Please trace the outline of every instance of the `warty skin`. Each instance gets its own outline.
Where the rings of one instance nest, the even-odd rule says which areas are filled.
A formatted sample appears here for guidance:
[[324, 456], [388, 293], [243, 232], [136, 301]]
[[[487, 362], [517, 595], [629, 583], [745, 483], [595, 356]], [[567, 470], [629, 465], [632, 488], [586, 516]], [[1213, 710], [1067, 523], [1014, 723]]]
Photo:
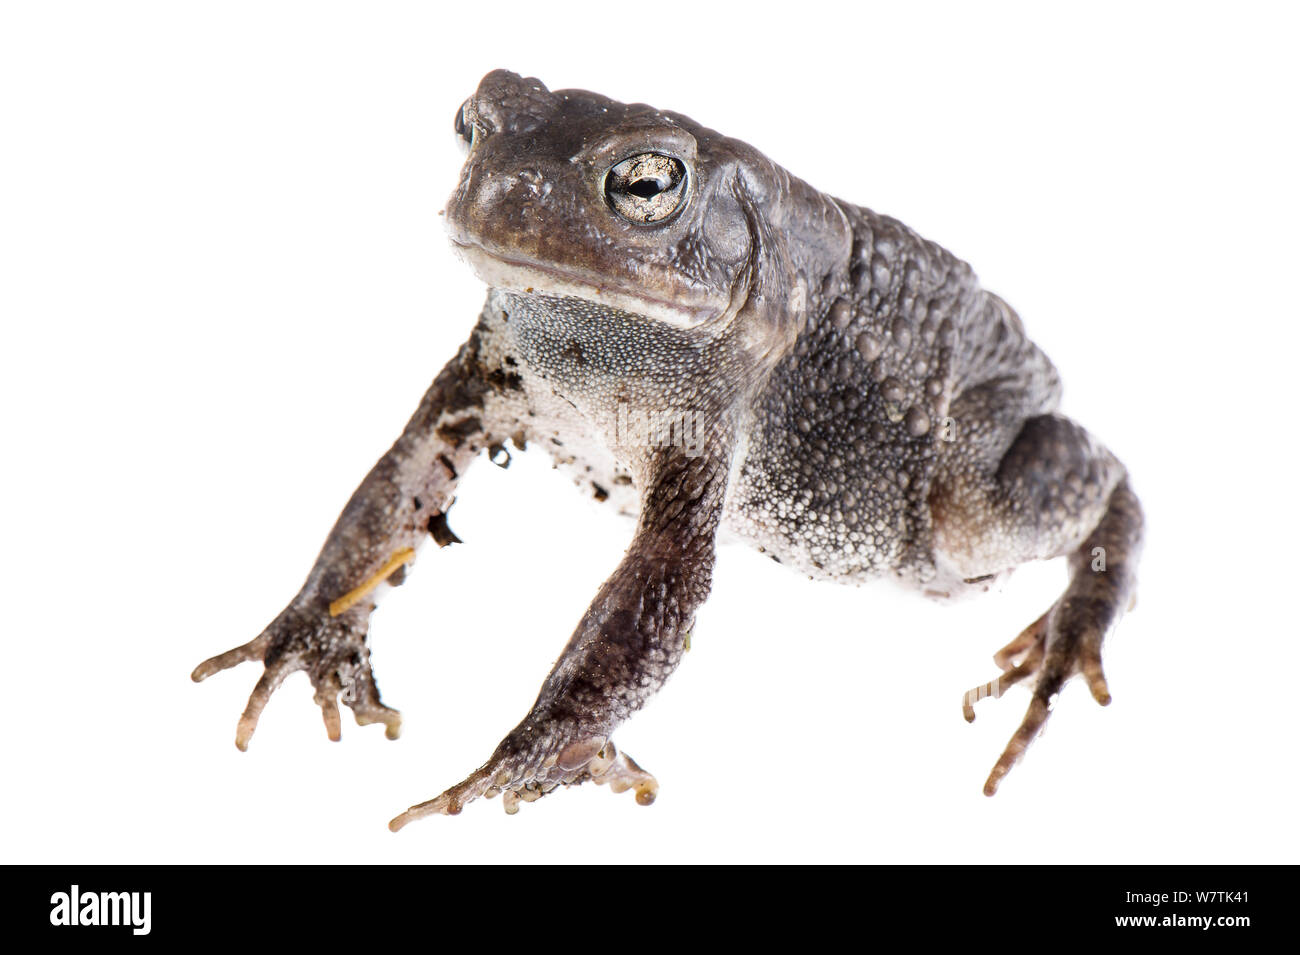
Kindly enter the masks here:
[[349, 500], [300, 592], [257, 638], [198, 666], [196, 681], [247, 660], [265, 665], [237, 729], [236, 744], [245, 749], [268, 698], [291, 671], [308, 672], [331, 739], [340, 736], [340, 696], [361, 724], [381, 722], [395, 739], [400, 716], [380, 701], [365, 640], [379, 582], [400, 583], [420, 541], [455, 542], [446, 517], [459, 483], [482, 452], [540, 445], [596, 497], [636, 519], [629, 550], [594, 598], [526, 716], [467, 779], [392, 820], [393, 829], [431, 813], [455, 814], [477, 797], [502, 795], [508, 811], [564, 786], [591, 780], [653, 802], [658, 782], [612, 743], [613, 732], [657, 691], [683, 658], [696, 612], [708, 595], [719, 538], [741, 540], [813, 578], [857, 583], [887, 575], [939, 599], [987, 589], [991, 580], [1028, 560], [1068, 557], [1069, 586], [1044, 614], [995, 656], [1002, 675], [966, 694], [964, 710], [1022, 680], [1034, 681], [1028, 713], [984, 784], [990, 796], [1041, 729], [1064, 681], [1080, 674], [1099, 703], [1110, 702], [1101, 664], [1102, 641], [1134, 599], [1144, 520], [1122, 464], [1080, 426], [1056, 412], [1061, 389], [1056, 371], [1006, 302], [981, 288], [969, 266], [893, 219], [824, 195], [747, 146], [679, 115], [493, 71], [455, 116], [468, 156], [445, 213], [452, 245], [490, 287], [476, 327], [434, 382], [400, 436]]

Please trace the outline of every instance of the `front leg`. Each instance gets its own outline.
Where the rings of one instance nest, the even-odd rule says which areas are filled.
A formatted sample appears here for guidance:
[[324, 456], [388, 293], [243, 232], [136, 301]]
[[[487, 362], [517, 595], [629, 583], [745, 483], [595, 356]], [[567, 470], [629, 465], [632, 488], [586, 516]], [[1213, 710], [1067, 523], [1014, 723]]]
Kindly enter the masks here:
[[330, 739], [340, 738], [339, 697], [351, 707], [359, 724], [384, 723], [389, 739], [398, 737], [400, 714], [382, 703], [370, 666], [366, 636], [378, 586], [384, 583], [400, 584], [420, 542], [429, 534], [442, 546], [455, 540], [444, 517], [452, 502], [458, 480], [482, 448], [513, 433], [505, 384], [485, 370], [480, 360], [482, 323], [451, 362], [440, 372], [396, 443], [375, 465], [344, 508], [301, 590], [267, 628], [250, 642], [203, 662], [191, 674], [196, 682], [245, 661], [261, 661], [265, 667], [237, 727], [236, 746], [245, 750], [270, 697], [288, 675], [302, 669], [310, 676]]
[[473, 799], [505, 793], [506, 811], [513, 811], [519, 800], [531, 801], [559, 787], [591, 780], [609, 784], [615, 792], [634, 788], [641, 804], [652, 802], [658, 786], [652, 777], [612, 746], [611, 733], [661, 688], [684, 654], [696, 611], [709, 594], [715, 554], [715, 537], [722, 509], [730, 463], [730, 441], [721, 441], [698, 457], [689, 457], [680, 449], [664, 449], [649, 461], [637, 532], [627, 554], [589, 607], [527, 716], [500, 744], [487, 762], [462, 782], [432, 800], [412, 807], [389, 823], [394, 832], [415, 819], [434, 814], [456, 814]]

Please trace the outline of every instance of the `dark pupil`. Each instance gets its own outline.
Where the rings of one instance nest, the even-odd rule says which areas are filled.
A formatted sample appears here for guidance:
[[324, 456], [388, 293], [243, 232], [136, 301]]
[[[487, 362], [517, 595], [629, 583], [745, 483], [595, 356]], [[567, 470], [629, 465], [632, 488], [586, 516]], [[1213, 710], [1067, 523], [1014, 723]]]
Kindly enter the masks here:
[[639, 198], [648, 199], [652, 198], [664, 190], [665, 184], [657, 179], [643, 178], [635, 181], [626, 187], [626, 192]]
[[455, 132], [468, 142], [472, 142], [472, 132], [466, 125], [464, 121], [464, 110], [462, 109], [457, 111], [454, 122]]

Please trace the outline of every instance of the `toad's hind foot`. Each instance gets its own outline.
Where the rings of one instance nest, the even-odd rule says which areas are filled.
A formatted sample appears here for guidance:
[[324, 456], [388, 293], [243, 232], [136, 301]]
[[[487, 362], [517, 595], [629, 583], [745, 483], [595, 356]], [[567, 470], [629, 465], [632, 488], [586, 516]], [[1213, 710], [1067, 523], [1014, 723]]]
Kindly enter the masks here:
[[1106, 514], [1086, 542], [1071, 557], [1071, 580], [1064, 595], [1043, 615], [993, 657], [1003, 671], [997, 678], [964, 694], [963, 714], [968, 721], [974, 721], [974, 703], [985, 697], [999, 698], [1007, 689], [1033, 675], [1036, 679], [1027, 713], [994, 766], [984, 786], [984, 794], [993, 796], [999, 785], [1042, 730], [1049, 717], [1053, 701], [1067, 680], [1081, 674], [1097, 704], [1105, 706], [1112, 701], [1102, 666], [1101, 649], [1105, 637], [1133, 601], [1135, 590], [1134, 568], [1141, 548], [1142, 516], [1135, 497], [1124, 480], [1113, 492]]
[[589, 781], [608, 786], [615, 793], [634, 790], [638, 805], [651, 805], [657, 796], [658, 784], [654, 777], [643, 769], [627, 754], [619, 752], [611, 740], [596, 737], [571, 744], [531, 767], [498, 751], [490, 761], [463, 781], [432, 800], [413, 806], [390, 821], [389, 829], [396, 832], [412, 821], [432, 815], [456, 815], [470, 802], [480, 797], [492, 798], [500, 794], [506, 814], [516, 814], [520, 802], [533, 802], [563, 786], [573, 786]]
[[963, 715], [967, 722], [973, 722], [975, 718], [974, 704], [984, 698], [998, 699], [1005, 691], [1038, 671], [1043, 659], [1043, 638], [1048, 614], [1045, 613], [1018, 636], [994, 655], [994, 663], [1003, 669], [1003, 673], [989, 682], [970, 690], [964, 695], [962, 707]]
[[1031, 676], [1037, 677], [1027, 713], [992, 770], [984, 786], [984, 794], [992, 796], [1003, 778], [1022, 757], [1032, 741], [1040, 734], [1050, 714], [1053, 701], [1066, 681], [1076, 673], [1083, 673], [1095, 700], [1103, 706], [1111, 701], [1102, 669], [1100, 653], [1103, 633], [1092, 618], [1081, 612], [1080, 606], [1063, 599], [994, 656], [995, 660], [1005, 671], [992, 681], [967, 692], [963, 701], [963, 714], [968, 722], [974, 720], [973, 704], [984, 697], [998, 698], [1009, 688]]

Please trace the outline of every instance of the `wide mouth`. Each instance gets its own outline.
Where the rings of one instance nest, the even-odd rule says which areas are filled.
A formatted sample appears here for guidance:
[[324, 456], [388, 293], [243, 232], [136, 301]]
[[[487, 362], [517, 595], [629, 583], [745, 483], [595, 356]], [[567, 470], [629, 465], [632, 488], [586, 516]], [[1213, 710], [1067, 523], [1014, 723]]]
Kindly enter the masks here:
[[647, 292], [643, 289], [629, 290], [602, 279], [551, 265], [534, 262], [522, 257], [489, 251], [482, 246], [452, 238], [451, 242], [456, 252], [486, 284], [496, 289], [518, 293], [578, 298], [634, 315], [660, 321], [679, 328], [693, 328], [708, 323], [724, 310], [717, 307], [691, 306]]

